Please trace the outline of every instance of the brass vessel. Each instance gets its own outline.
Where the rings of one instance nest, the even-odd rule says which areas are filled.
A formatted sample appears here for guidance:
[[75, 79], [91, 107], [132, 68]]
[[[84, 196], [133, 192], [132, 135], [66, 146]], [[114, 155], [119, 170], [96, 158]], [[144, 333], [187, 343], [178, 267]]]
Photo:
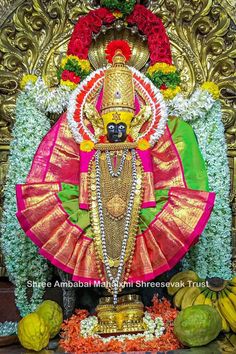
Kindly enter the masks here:
[[143, 332], [145, 329], [145, 325], [143, 321], [144, 311], [144, 306], [141, 301], [140, 296], [132, 294], [122, 296], [118, 299], [118, 303], [116, 307], [113, 306], [113, 297], [104, 297], [99, 300], [99, 304], [96, 308], [97, 315], [99, 323], [97, 328], [96, 333], [101, 334], [118, 334], [125, 333], [123, 334], [132, 333]]

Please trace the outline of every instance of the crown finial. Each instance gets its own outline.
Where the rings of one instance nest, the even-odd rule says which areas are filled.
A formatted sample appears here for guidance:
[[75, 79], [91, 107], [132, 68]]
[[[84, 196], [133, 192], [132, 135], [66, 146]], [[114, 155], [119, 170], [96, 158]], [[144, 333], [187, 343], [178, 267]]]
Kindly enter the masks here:
[[131, 53], [131, 48], [127, 41], [123, 40], [112, 40], [107, 46], [105, 51], [106, 53], [106, 58], [109, 63], [117, 64], [115, 63], [125, 64], [125, 62], [128, 62], [131, 57], [132, 51]]

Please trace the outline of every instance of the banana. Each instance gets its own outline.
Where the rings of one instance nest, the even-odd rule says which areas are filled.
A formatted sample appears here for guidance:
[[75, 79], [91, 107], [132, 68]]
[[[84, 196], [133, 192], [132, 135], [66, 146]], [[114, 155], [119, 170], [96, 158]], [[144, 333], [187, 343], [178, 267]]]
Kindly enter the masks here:
[[217, 299], [214, 304], [214, 306], [218, 312], [221, 317], [222, 323], [222, 331], [226, 333], [229, 333], [230, 331], [230, 327], [227, 321], [223, 315], [220, 308], [218, 301]]
[[206, 296], [209, 291], [210, 290], [206, 289], [198, 295], [194, 301], [193, 305], [199, 305], [204, 304]]
[[228, 289], [224, 289], [226, 295], [231, 301], [236, 311], [236, 296], [232, 291], [231, 293]]
[[184, 287], [179, 290], [178, 291], [175, 295], [173, 301], [174, 306], [178, 308], [181, 308], [181, 303], [184, 295], [189, 288], [190, 287]]
[[201, 288], [197, 287], [189, 287], [187, 291], [184, 294], [181, 303], [181, 309], [184, 309], [188, 307], [193, 305], [194, 302], [197, 297], [201, 292]]
[[233, 278], [229, 281], [231, 285], [236, 286], [236, 277]]
[[233, 332], [236, 332], [236, 310], [230, 299], [227, 296], [224, 291], [223, 289], [220, 293], [220, 295], [218, 301], [221, 312], [223, 316], [228, 322]]
[[169, 285], [170, 285], [167, 289], [169, 295], [174, 295], [180, 288], [184, 287], [189, 286], [191, 282], [197, 282], [199, 279], [198, 275], [194, 272], [190, 270], [186, 271], [183, 271], [176, 274], [170, 279]]
[[226, 287], [228, 290], [236, 295], [236, 285], [234, 286], [227, 285], [227, 287]]
[[209, 290], [209, 291], [206, 296], [205, 299], [204, 305], [205, 304], [206, 305], [213, 306], [212, 298], [213, 292], [214, 291]]
[[218, 292], [214, 291], [213, 290], [211, 298], [213, 306], [214, 306], [214, 305], [217, 300], [217, 296]]

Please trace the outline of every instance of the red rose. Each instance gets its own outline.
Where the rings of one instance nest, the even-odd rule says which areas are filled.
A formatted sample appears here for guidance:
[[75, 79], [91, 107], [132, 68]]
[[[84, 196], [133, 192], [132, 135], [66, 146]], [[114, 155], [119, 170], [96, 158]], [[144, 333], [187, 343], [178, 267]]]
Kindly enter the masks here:
[[[83, 43], [83, 40], [79, 38], [77, 38], [69, 43], [68, 48], [67, 54], [70, 55], [70, 54], [75, 55], [82, 59], [87, 59], [88, 51], [91, 41], [91, 36], [89, 41], [85, 41], [85, 39]], [[85, 43], [86, 42], [88, 43]]]
[[98, 33], [99, 32], [102, 25], [102, 21], [98, 16], [91, 14], [87, 16], [87, 17], [89, 23], [89, 27], [94, 33]]
[[159, 35], [165, 36], [166, 38], [167, 34], [166, 36], [166, 31], [164, 26], [156, 25], [156, 24], [150, 28], [150, 36]]
[[92, 31], [89, 29], [84, 28], [83, 31], [82, 31], [78, 34], [78, 38], [83, 44], [83, 46], [90, 46], [90, 45], [92, 41]]
[[94, 11], [99, 18], [104, 22], [102, 23], [108, 23], [106, 24], [112, 23], [115, 19], [114, 15], [107, 9], [105, 8], [99, 8], [99, 9]]
[[108, 15], [106, 14], [110, 14], [110, 13], [106, 8], [102, 7], [98, 9], [93, 11], [92, 13], [96, 14], [96, 15], [102, 19]]
[[62, 80], [66, 81], [69, 80], [75, 83], [76, 84], [78, 84], [80, 81], [80, 77], [76, 75], [75, 74], [74, 72], [67, 70], [65, 70], [63, 71], [61, 76]]
[[161, 90], [166, 90], [167, 88], [168, 87], [164, 84], [163, 83], [160, 87]]
[[62, 80], [66, 81], [68, 80], [77, 84], [80, 82], [81, 78], [75, 75], [75, 73], [67, 70], [64, 70], [62, 73], [62, 77], [61, 75]]
[[64, 70], [62, 73], [61, 77], [63, 81], [64, 80], [65, 81], [69, 79], [69, 73], [71, 73], [67, 70]]
[[127, 22], [130, 23], [135, 24], [141, 16], [143, 18], [147, 18], [148, 14], [149, 16], [150, 11], [146, 9], [143, 5], [135, 5], [133, 12], [127, 17]]
[[106, 143], [107, 141], [107, 139], [105, 135], [103, 135], [99, 137], [99, 143]]

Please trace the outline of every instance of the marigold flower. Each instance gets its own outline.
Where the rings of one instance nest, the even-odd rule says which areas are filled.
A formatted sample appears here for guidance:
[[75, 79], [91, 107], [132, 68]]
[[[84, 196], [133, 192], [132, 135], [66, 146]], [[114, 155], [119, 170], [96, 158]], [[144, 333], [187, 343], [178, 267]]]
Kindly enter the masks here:
[[38, 77], [35, 75], [31, 74], [28, 74], [24, 75], [20, 82], [20, 87], [23, 91], [25, 87], [29, 82], [34, 83], [37, 81]]
[[88, 152], [92, 151], [94, 147], [94, 143], [90, 140], [86, 140], [82, 141], [80, 145], [80, 149], [83, 151]]
[[123, 17], [123, 14], [120, 12], [122, 11], [116, 10], [112, 13], [115, 18], [118, 19]]
[[170, 65], [166, 63], [163, 63], [159, 62], [153, 65], [148, 68], [147, 72], [149, 75], [153, 75], [155, 72], [160, 71], [166, 74], [174, 72], [176, 72], [176, 67], [174, 65]]
[[212, 82], [208, 81], [204, 83], [203, 83], [201, 87], [202, 90], [206, 90], [207, 91], [211, 94], [214, 99], [218, 99], [220, 94], [220, 91], [218, 85]]
[[67, 56], [63, 58], [62, 57], [61, 63], [61, 67], [64, 68], [68, 60], [68, 56]]
[[174, 98], [177, 94], [181, 92], [181, 90], [180, 86], [177, 86], [177, 87], [173, 89], [172, 88], [164, 89], [166, 90], [161, 90], [162, 96], [163, 94], [164, 99], [169, 100]]
[[138, 141], [138, 145], [137, 146], [139, 150], [145, 150], [149, 149], [151, 145], [150, 144], [146, 139], [141, 139]]
[[72, 90], [74, 90], [77, 86], [78, 85], [68, 80], [64, 81], [66, 80], [62, 80], [61, 79], [60, 84], [68, 87]]

